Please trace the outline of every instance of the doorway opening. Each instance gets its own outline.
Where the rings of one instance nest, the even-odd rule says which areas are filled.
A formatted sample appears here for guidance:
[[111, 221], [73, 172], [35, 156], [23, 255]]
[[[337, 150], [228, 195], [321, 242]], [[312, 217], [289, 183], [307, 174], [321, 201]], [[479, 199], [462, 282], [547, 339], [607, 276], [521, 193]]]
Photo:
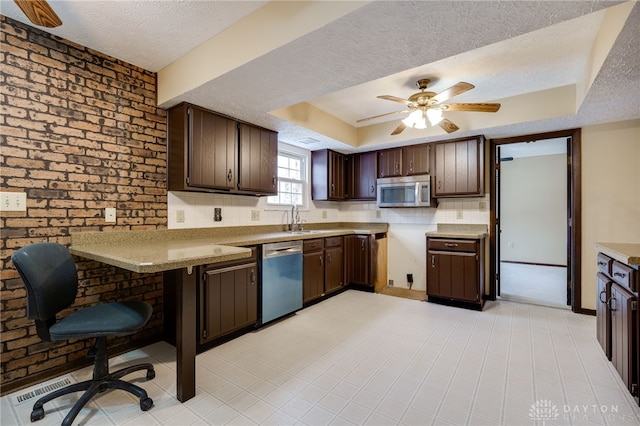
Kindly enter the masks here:
[[575, 312], [581, 312], [580, 265], [580, 129], [571, 130], [501, 139], [490, 140], [491, 171], [490, 288], [489, 299], [499, 298], [556, 307], [570, 308]]

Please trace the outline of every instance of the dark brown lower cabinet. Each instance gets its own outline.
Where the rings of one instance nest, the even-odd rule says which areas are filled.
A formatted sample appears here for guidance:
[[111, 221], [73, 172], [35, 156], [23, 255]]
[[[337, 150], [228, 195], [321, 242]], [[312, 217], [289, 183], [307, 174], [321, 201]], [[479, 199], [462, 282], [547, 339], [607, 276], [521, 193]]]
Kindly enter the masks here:
[[339, 289], [344, 286], [344, 266], [343, 243], [343, 239], [342, 235], [337, 237], [330, 237], [325, 239], [325, 249], [324, 253], [325, 267], [325, 292], [328, 293]]
[[427, 292], [428, 300], [433, 302], [450, 301], [469, 303], [481, 308], [483, 304], [484, 280], [484, 239], [454, 239], [427, 237]]
[[325, 280], [324, 251], [324, 239], [314, 239], [303, 241], [303, 303], [309, 302], [320, 297], [324, 294]]
[[604, 273], [597, 273], [597, 288], [598, 300], [596, 300], [596, 312], [597, 334], [597, 339], [608, 359], [611, 360], [611, 314], [609, 306], [609, 301], [611, 297], [611, 288], [612, 282]]
[[627, 387], [633, 395], [637, 395], [637, 329], [637, 297], [632, 293], [616, 283], [611, 284], [611, 295], [609, 303], [609, 307], [611, 312], [611, 360], [622, 379]]
[[348, 284], [352, 284], [368, 286], [373, 286], [372, 282], [370, 278], [370, 266], [371, 260], [369, 235], [348, 235], [344, 237], [345, 251], [345, 262], [347, 281]]
[[257, 324], [258, 310], [257, 250], [254, 246], [251, 258], [222, 264], [217, 264], [199, 268], [201, 273], [199, 287], [199, 343], [203, 344], [225, 335], [249, 326]]

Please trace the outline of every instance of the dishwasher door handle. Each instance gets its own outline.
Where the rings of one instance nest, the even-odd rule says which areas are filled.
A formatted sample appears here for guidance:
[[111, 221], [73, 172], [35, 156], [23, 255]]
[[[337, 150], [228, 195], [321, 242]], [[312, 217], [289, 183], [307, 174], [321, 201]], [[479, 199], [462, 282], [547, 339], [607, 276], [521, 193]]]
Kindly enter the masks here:
[[301, 252], [301, 249], [296, 247], [288, 247], [290, 248], [273, 249], [267, 250], [264, 257], [267, 258], [277, 256], [292, 254], [299, 253]]

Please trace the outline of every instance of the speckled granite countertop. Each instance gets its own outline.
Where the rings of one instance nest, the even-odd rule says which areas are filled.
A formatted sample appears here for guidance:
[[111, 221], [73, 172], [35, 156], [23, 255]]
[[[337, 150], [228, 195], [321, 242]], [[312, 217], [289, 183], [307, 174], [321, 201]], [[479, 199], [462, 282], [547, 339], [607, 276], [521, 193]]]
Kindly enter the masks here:
[[596, 249], [618, 261], [628, 265], [640, 266], [640, 243], [596, 243]]
[[330, 224], [305, 224], [305, 230], [298, 233], [286, 231], [284, 225], [274, 225], [243, 227], [194, 228], [184, 229], [133, 231], [91, 232], [79, 232], [71, 235], [72, 243], [69, 249], [72, 254], [135, 272], [144, 273], [158, 272], [250, 257], [251, 250], [240, 247], [275, 242], [328, 237], [353, 234], [371, 234], [388, 232], [388, 225], [384, 223], [332, 223]]
[[479, 239], [487, 237], [488, 233], [488, 226], [483, 224], [451, 224], [441, 223], [437, 225], [437, 230], [426, 232], [425, 235], [429, 237], [452, 238], [475, 239]]

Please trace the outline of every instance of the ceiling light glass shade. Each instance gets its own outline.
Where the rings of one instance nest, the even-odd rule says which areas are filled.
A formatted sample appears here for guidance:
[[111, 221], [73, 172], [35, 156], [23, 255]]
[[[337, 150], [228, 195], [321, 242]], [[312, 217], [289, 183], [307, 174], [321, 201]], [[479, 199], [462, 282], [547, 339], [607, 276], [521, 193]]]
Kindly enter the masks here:
[[436, 109], [428, 109], [426, 113], [427, 116], [432, 126], [434, 126], [438, 124], [443, 119], [442, 110]]
[[415, 111], [411, 112], [409, 116], [402, 120], [402, 121], [406, 126], [411, 127], [418, 129], [424, 129], [427, 127], [427, 123], [426, 119], [427, 119], [426, 113], [419, 109], [415, 110]]

